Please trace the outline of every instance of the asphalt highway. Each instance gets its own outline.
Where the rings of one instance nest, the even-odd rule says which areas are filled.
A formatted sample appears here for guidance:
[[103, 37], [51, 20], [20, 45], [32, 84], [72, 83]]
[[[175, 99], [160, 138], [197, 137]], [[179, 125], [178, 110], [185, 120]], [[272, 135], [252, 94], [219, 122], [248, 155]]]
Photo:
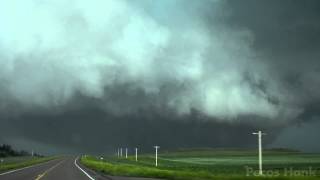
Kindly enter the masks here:
[[54, 160], [44, 163], [25, 168], [7, 172], [0, 174], [0, 180], [94, 180], [92, 179], [98, 180], [102, 180], [106, 179], [110, 180], [110, 178], [100, 176], [100, 175], [96, 174], [91, 171], [90, 172], [82, 166], [79, 163], [76, 157], [69, 157], [67, 158], [63, 158]]
[[[0, 180], [148, 180], [145, 178], [138, 178], [118, 177], [102, 175], [97, 173], [82, 166], [78, 161], [78, 157], [64, 157], [66, 158], [61, 158], [44, 163], [32, 166], [7, 172], [0, 174]], [[150, 180], [152, 179], [147, 179]]]

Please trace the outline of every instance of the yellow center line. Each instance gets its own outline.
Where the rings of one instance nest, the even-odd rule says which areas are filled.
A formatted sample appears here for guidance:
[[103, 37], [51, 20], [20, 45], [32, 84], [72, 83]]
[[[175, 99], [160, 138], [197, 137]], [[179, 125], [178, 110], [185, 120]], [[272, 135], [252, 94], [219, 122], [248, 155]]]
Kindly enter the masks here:
[[52, 170], [58, 166], [66, 160], [62, 160], [64, 161], [61, 161], [50, 168], [48, 169], [43, 173], [38, 175], [38, 177], [34, 180], [39, 180]]

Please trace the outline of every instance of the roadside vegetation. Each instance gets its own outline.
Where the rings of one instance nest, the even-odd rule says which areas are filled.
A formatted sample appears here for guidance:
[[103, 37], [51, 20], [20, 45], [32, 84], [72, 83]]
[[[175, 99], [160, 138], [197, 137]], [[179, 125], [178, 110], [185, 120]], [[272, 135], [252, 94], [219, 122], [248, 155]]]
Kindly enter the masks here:
[[[266, 177], [257, 177], [253, 174], [257, 172], [257, 155], [256, 151], [246, 150], [219, 150], [205, 149], [203, 150], [183, 150], [172, 152], [162, 152], [159, 156], [158, 163], [158, 167], [155, 167], [155, 160], [153, 154], [140, 155], [137, 163], [134, 156], [129, 156], [127, 160], [125, 157], [120, 158], [113, 156], [104, 156], [102, 161], [100, 157], [86, 156], [81, 158], [81, 163], [90, 168], [99, 172], [111, 175], [121, 176], [150, 177], [163, 179], [182, 180], [228, 179], [285, 179], [307, 179], [311, 180], [320, 178], [320, 154], [307, 154], [283, 149], [264, 151], [264, 168]], [[307, 171], [311, 166], [312, 172]]]
[[11, 156], [9, 157], [18, 156], [26, 156], [31, 155], [28, 152], [23, 150], [19, 151], [13, 149], [10, 145], [6, 144], [2, 144], [1, 146], [0, 144], [0, 158], [3, 157], [7, 157]]
[[26, 157], [11, 157], [1, 158], [0, 161], [0, 173], [3, 172], [7, 171], [21, 168], [37, 164], [42, 163], [55, 159], [57, 157], [34, 157], [28, 156]]
[[5, 144], [1, 145], [0, 146], [0, 173], [11, 170], [25, 167], [48, 161], [57, 158], [55, 157], [45, 157], [36, 153], [34, 153], [32, 157], [29, 152], [23, 150], [19, 151], [18, 151], [14, 149], [9, 145]]

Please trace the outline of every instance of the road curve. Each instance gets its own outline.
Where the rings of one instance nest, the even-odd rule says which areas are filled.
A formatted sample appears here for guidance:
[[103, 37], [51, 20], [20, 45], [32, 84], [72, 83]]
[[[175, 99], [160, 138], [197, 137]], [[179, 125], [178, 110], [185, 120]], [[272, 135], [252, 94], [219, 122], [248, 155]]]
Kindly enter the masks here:
[[63, 158], [54, 160], [44, 163], [33, 166], [19, 170], [11, 172], [5, 173], [0, 174], [0, 180], [61, 180], [93, 180], [93, 179], [97, 180], [104, 179], [103, 177], [95, 178], [94, 178], [87, 173], [86, 172], [76, 161], [76, 157], [65, 157], [67, 158]]
[[18, 170], [10, 171], [9, 172], [0, 174], [0, 180], [151, 180], [153, 179], [141, 178], [119, 177], [101, 175], [97, 173], [82, 166], [78, 161], [78, 157], [64, 157], [66, 158], [61, 158], [44, 163], [32, 166]]

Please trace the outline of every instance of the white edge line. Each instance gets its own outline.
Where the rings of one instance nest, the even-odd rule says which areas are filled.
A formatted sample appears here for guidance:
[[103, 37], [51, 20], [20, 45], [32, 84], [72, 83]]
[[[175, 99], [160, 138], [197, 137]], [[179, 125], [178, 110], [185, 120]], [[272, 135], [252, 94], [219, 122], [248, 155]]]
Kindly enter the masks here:
[[96, 180], [93, 178], [85, 171], [77, 164], [77, 161], [79, 157], [77, 157], [74, 162], [75, 166], [85, 174], [86, 176], [92, 180]]
[[46, 163], [50, 162], [52, 160], [49, 160], [49, 161], [37, 164], [29, 166], [22, 168], [9, 171], [5, 172], [0, 174], [0, 176], [12, 173], [26, 169], [31, 168], [37, 166], [39, 166]]

